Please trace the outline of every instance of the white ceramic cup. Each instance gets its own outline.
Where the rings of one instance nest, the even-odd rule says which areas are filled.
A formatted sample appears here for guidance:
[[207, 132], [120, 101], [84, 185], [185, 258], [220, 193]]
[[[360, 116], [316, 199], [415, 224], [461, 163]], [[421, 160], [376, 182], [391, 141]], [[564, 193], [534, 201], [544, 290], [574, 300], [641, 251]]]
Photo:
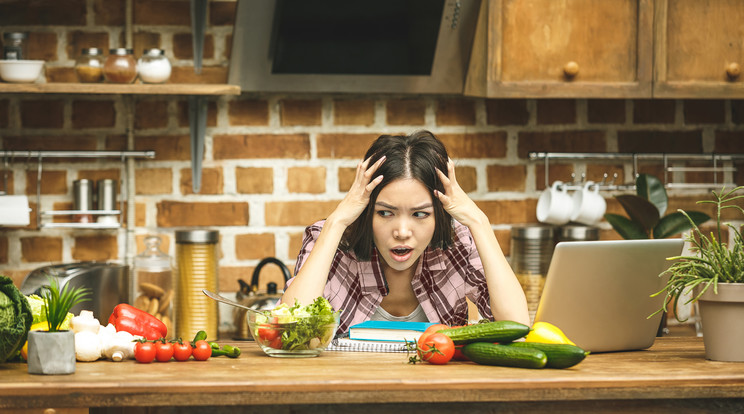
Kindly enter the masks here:
[[599, 186], [591, 181], [587, 181], [583, 186], [581, 190], [577, 190], [572, 196], [573, 202], [573, 210], [570, 219], [571, 221], [587, 225], [596, 225], [602, 218], [606, 210], [606, 202], [603, 197], [599, 194]]
[[537, 218], [540, 222], [549, 224], [560, 225], [566, 224], [570, 219], [573, 209], [573, 204], [571, 196], [567, 192], [566, 186], [560, 181], [555, 181], [551, 187], [543, 191], [538, 200], [537, 207]]

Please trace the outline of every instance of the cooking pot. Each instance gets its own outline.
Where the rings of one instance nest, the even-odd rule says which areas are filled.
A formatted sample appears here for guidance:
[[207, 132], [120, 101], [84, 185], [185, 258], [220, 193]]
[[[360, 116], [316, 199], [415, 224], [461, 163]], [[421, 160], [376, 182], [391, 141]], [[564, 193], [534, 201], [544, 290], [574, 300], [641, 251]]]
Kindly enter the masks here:
[[[281, 299], [282, 294], [278, 292], [276, 283], [270, 281], [267, 285], [266, 293], [258, 293], [259, 274], [261, 270], [266, 264], [273, 263], [281, 268], [285, 282], [289, 280], [291, 276], [289, 269], [278, 259], [274, 257], [268, 257], [261, 260], [254, 270], [250, 285], [243, 280], [238, 278], [240, 289], [236, 295], [236, 301], [241, 304], [255, 310], [270, 310], [276, 307]], [[235, 339], [242, 340], [252, 340], [248, 327], [245, 309], [235, 308], [233, 312], [234, 322], [236, 329], [236, 334]]]

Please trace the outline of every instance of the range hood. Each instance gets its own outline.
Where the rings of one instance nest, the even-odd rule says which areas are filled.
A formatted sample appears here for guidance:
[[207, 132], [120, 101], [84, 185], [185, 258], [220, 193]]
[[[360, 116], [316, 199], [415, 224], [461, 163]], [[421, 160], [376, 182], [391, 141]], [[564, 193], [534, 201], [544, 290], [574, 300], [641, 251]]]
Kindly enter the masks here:
[[462, 93], [480, 4], [480, 0], [239, 0], [237, 7], [228, 83], [240, 85], [242, 92], [337, 92], [360, 93]]

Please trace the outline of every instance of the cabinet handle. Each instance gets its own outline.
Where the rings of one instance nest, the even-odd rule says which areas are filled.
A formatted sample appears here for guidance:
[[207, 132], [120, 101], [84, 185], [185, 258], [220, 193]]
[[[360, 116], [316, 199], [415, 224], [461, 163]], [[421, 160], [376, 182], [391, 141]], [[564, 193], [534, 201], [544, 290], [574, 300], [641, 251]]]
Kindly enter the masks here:
[[726, 73], [728, 77], [730, 80], [734, 80], [739, 77], [741, 71], [740, 66], [738, 63], [732, 62], [733, 63], [729, 63], [726, 67]]
[[575, 77], [579, 72], [579, 64], [574, 61], [570, 61], [565, 64], [565, 65], [563, 69], [565, 77], [568, 79], [571, 79]]

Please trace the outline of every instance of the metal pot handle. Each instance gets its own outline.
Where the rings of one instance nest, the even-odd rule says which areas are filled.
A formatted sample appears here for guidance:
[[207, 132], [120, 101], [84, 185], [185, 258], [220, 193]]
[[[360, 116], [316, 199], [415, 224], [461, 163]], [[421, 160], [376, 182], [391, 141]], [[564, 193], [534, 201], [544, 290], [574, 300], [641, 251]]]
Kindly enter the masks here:
[[254, 270], [252, 275], [251, 286], [254, 290], [258, 288], [259, 276], [261, 270], [263, 266], [269, 263], [273, 263], [280, 267], [284, 276], [285, 282], [289, 280], [291, 276], [290, 272], [286, 265], [278, 259], [274, 257], [266, 257], [260, 261]]

